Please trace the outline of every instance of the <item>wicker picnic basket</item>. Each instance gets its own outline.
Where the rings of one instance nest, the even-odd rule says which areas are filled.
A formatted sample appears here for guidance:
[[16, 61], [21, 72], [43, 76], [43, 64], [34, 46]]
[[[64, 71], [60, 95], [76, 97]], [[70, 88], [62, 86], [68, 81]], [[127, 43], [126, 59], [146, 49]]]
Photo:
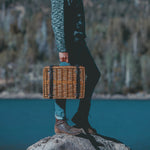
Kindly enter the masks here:
[[43, 97], [49, 99], [77, 99], [84, 98], [85, 94], [85, 68], [86, 67], [77, 65], [75, 66], [64, 66], [50, 65], [52, 66], [48, 66], [44, 67], [43, 72]]

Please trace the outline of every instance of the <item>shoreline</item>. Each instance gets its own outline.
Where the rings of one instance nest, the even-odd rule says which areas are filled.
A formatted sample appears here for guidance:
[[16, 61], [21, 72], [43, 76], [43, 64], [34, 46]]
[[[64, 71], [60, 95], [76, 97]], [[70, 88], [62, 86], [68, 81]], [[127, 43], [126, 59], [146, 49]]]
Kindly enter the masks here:
[[[148, 94], [143, 92], [139, 92], [139, 93], [132, 94], [130, 93], [126, 95], [116, 94], [113, 95], [109, 94], [97, 94], [93, 93], [92, 99], [97, 100], [95, 99], [111, 100], [150, 100], [150, 94]], [[43, 99], [43, 96], [41, 92], [41, 94], [39, 93], [34, 93], [36, 94], [30, 93], [27, 94], [22, 92], [14, 93], [7, 92], [3, 92], [1, 93], [0, 94], [0, 100], [5, 99]]]

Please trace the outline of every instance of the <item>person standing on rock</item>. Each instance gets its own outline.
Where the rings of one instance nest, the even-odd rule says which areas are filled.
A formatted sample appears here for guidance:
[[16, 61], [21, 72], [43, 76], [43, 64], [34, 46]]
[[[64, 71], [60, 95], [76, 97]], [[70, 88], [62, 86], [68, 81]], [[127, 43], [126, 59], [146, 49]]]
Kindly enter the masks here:
[[71, 64], [72, 65], [83, 65], [85, 68], [86, 77], [85, 84], [85, 98], [81, 99], [80, 98], [80, 103], [78, 109], [78, 110], [72, 119], [72, 122], [76, 123], [75, 124], [75, 126], [71, 126], [67, 124], [66, 117], [65, 109], [66, 103], [66, 99], [56, 99], [55, 102], [55, 120], [56, 118], [55, 127], [55, 133], [64, 133], [72, 135], [76, 135], [80, 134], [83, 130], [82, 131], [83, 128], [86, 133], [92, 134], [96, 134], [97, 133], [95, 129], [91, 127], [91, 126], [88, 120], [92, 94], [101, 74], [95, 63], [93, 58], [86, 44], [85, 37], [86, 39], [85, 28], [85, 19], [83, 1], [81, 0], [51, 0], [51, 6], [52, 10], [51, 12], [52, 28], [54, 32], [57, 49], [59, 53], [59, 58], [60, 62], [66, 62]]

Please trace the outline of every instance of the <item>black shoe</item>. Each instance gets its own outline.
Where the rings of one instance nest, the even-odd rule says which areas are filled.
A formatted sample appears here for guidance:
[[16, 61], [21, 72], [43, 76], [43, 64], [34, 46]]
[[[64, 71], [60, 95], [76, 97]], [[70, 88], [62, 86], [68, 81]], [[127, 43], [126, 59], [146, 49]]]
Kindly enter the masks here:
[[83, 128], [85, 132], [89, 134], [93, 134], [96, 135], [97, 133], [96, 129], [92, 128], [87, 118], [86, 120], [84, 119], [82, 119], [76, 115], [72, 118], [72, 122], [76, 123], [75, 124], [75, 126], [73, 127], [79, 128]]

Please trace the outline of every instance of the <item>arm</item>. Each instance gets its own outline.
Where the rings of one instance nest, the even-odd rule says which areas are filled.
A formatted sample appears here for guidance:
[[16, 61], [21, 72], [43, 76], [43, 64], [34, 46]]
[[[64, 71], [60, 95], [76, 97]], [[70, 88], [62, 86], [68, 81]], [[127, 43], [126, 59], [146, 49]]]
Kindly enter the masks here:
[[51, 14], [52, 26], [54, 32], [56, 43], [58, 53], [59, 52], [67, 52], [65, 45], [64, 28], [64, 0], [51, 0], [51, 6], [52, 10]]

